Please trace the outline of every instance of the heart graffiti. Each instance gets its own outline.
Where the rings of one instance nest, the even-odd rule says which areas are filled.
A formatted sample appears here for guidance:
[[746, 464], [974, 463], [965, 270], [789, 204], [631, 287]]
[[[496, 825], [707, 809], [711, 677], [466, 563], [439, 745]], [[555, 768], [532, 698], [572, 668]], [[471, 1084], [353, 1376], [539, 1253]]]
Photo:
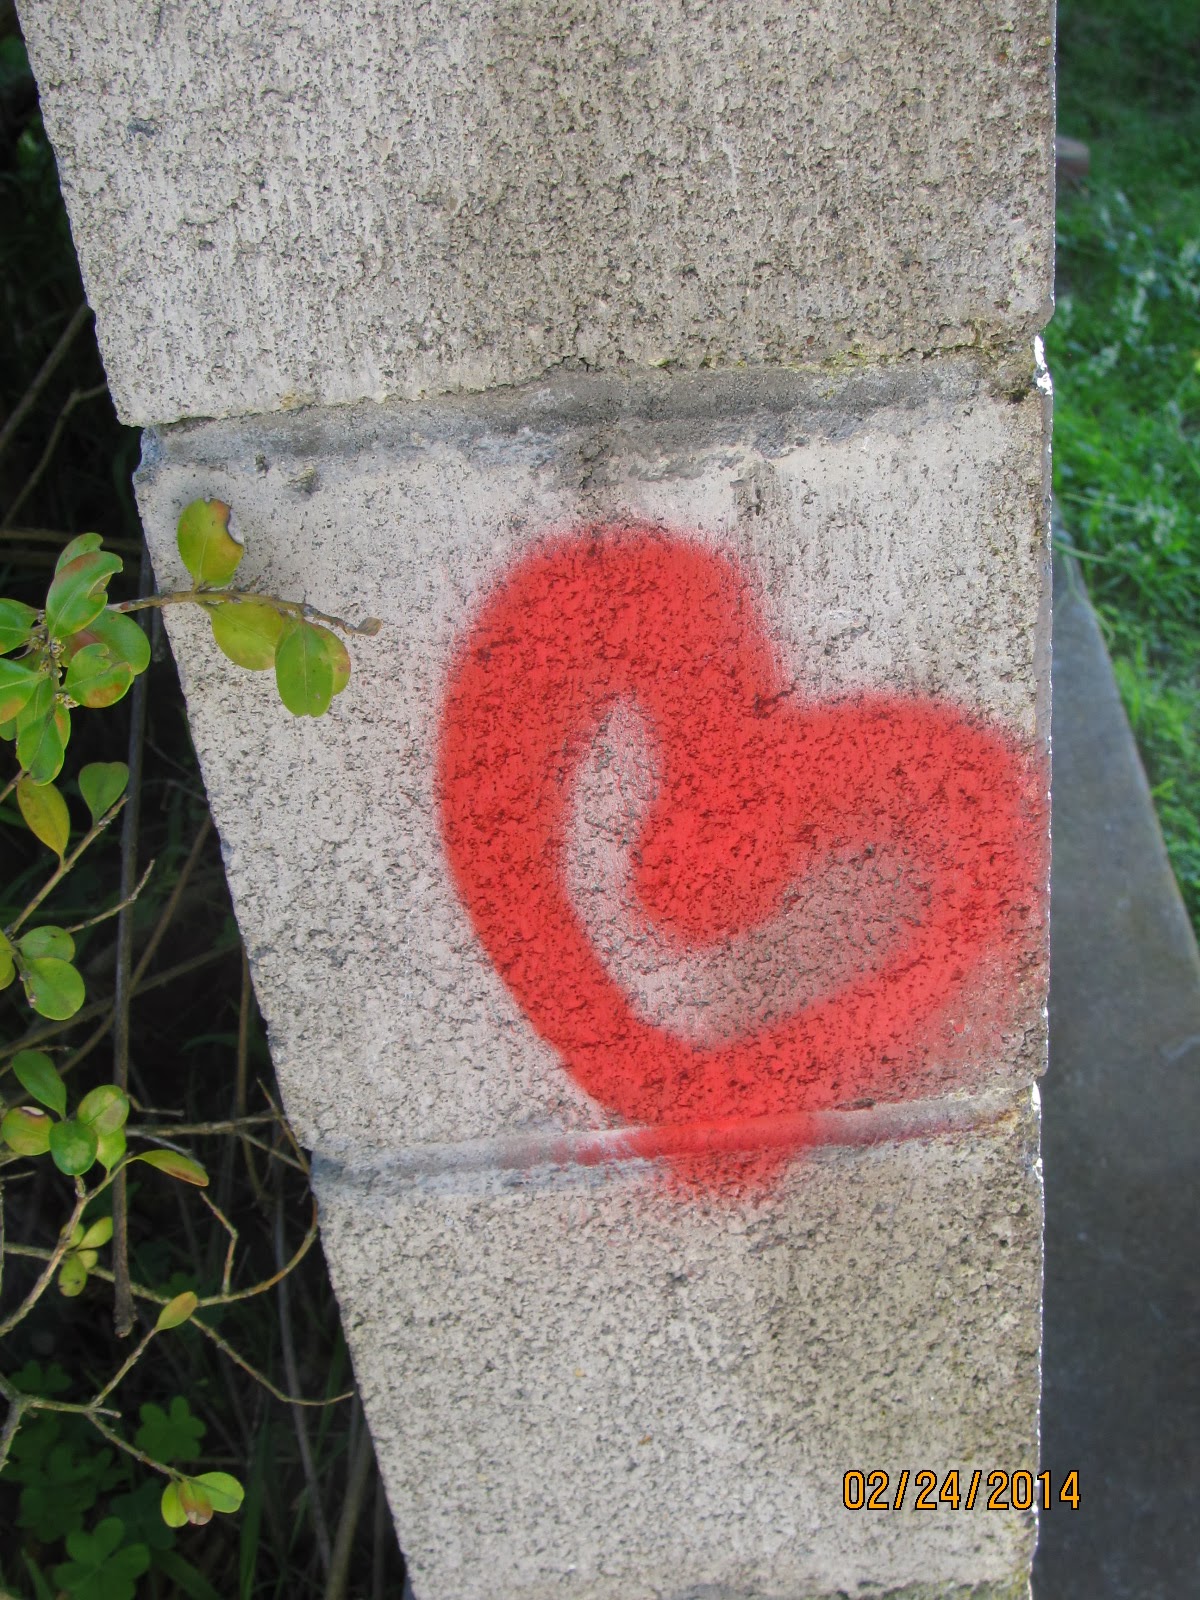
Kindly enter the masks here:
[[[827, 702], [805, 699], [788, 680], [750, 582], [735, 562], [696, 541], [639, 526], [600, 525], [547, 541], [508, 571], [470, 624], [451, 661], [442, 713], [436, 782], [441, 828], [453, 880], [489, 958], [538, 1034], [554, 1046], [575, 1082], [604, 1107], [633, 1122], [658, 1125], [811, 1111], [896, 1095], [938, 1049], [981, 982], [1014, 992], [1040, 922], [1044, 876], [1043, 804], [1038, 772], [1007, 735], [954, 704], [926, 697], [872, 692]], [[596, 777], [596, 743], [626, 707], [643, 731], [653, 780], [630, 816], [622, 891], [634, 934], [663, 960], [741, 972], [741, 987], [710, 1026], [673, 1024], [670, 996], [652, 1009], [617, 968], [579, 898], [579, 788], [585, 769]], [[742, 949], [770, 972], [771, 1004], [757, 1002]], [[805, 921], [808, 971], [791, 976], [797, 944], [788, 919]]]

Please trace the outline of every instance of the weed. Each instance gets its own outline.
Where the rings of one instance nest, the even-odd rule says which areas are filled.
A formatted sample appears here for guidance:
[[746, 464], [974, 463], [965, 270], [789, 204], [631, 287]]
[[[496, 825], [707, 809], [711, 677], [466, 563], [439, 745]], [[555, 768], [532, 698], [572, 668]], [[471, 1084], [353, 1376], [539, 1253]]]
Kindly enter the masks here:
[[1060, 127], [1091, 144], [1092, 174], [1083, 190], [1063, 195], [1058, 224], [1059, 293], [1046, 344], [1055, 381], [1055, 492], [1071, 546], [1078, 552], [1112, 654], [1117, 680], [1152, 785], [1170, 857], [1193, 921], [1200, 925], [1200, 450], [1200, 16], [1192, 3], [1163, 0], [1149, 12], [1134, 0], [1064, 0], [1059, 17]]

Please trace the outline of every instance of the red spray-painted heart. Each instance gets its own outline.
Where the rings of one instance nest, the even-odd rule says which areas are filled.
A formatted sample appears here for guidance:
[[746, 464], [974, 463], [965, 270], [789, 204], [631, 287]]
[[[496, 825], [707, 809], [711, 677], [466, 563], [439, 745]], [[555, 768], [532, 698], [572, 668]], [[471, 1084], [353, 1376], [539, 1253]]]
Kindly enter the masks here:
[[[452, 659], [442, 714], [436, 787], [444, 842], [455, 884], [490, 959], [538, 1033], [557, 1048], [574, 1080], [602, 1105], [635, 1122], [657, 1124], [802, 1112], [894, 1095], [982, 970], [1012, 987], [1040, 922], [1044, 850], [1038, 775], [1008, 738], [958, 707], [929, 698], [873, 693], [827, 703], [805, 702], [786, 682], [750, 585], [735, 563], [694, 541], [642, 527], [596, 526], [550, 541], [516, 564], [487, 599]], [[885, 938], [846, 959], [844, 909], [837, 917], [826, 982], [767, 1020], [728, 1023], [715, 1039], [680, 1036], [667, 1013], [650, 1018], [612, 971], [573, 895], [568, 868], [580, 772], [606, 719], [624, 702], [635, 705], [655, 747], [659, 778], [631, 851], [630, 890], [639, 917], [672, 950], [720, 952], [741, 935], [773, 925], [796, 888], [840, 863], [842, 892], [882, 859], [903, 878]], [[807, 914], [821, 926], [820, 892]]]

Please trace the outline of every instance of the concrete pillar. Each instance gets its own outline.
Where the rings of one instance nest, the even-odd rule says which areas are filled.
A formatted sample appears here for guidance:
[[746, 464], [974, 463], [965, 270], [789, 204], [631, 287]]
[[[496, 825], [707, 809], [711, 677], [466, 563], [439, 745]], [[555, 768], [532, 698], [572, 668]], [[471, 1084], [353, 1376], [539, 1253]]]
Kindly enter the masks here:
[[256, 0], [23, 0], [22, 11], [118, 409], [149, 429], [137, 491], [160, 582], [181, 582], [173, 522], [197, 494], [232, 503], [258, 585], [386, 628], [355, 647], [352, 684], [324, 721], [295, 720], [177, 607], [169, 629], [289, 1114], [314, 1154], [325, 1246], [417, 1600], [782, 1600], [850, 1594], [1024, 1595], [1035, 1532], [1041, 1219], [1036, 1078], [1044, 1065], [1048, 692], [1047, 401], [1033, 340], [1049, 309], [1052, 226], [1052, 22], [1044, 0], [843, 0], [818, 9], [775, 0], [488, 0]]

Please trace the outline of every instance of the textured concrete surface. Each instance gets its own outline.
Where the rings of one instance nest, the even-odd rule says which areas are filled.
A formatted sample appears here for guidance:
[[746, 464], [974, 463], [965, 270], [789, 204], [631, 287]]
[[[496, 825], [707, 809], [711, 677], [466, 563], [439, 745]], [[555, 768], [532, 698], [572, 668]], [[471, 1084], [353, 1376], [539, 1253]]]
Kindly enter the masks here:
[[1052, 8], [1047, 0], [850, 0], [834, 8], [718, 0], [401, 0], [273, 0], [183, 0], [153, 7], [126, 0], [21, 0], [20, 8], [114, 398], [123, 420], [140, 424], [519, 384], [557, 370], [793, 364], [851, 351], [893, 354], [1028, 340], [1049, 316], [1052, 254]]
[[1200, 1374], [1195, 1351], [1200, 1308], [1194, 1259], [1200, 1228], [1200, 958], [1166, 858], [1147, 787], [1098, 629], [1075, 570], [1056, 571], [1054, 663], [1054, 855], [1050, 1009], [1051, 1067], [1044, 1086], [1046, 1237], [1043, 1463], [1057, 1474], [1077, 1468], [1083, 1490], [1080, 1510], [1060, 1506], [1044, 1517], [1034, 1578], [1035, 1600], [1175, 1600], [1200, 1590], [1200, 1525], [1195, 1490], [1200, 1478]]
[[842, 1507], [845, 1471], [888, 1471], [893, 1500], [902, 1470], [961, 1471], [964, 1497], [974, 1468], [1036, 1471], [1040, 1185], [1035, 1123], [1026, 1093], [989, 1129], [948, 1138], [811, 1152], [760, 1195], [683, 1192], [646, 1164], [404, 1176], [382, 1162], [316, 1169], [326, 1250], [417, 1600], [550, 1600], [578, 1594], [592, 1600], [802, 1600], [811, 1596], [1021, 1594], [1036, 1527], [1029, 1512], [936, 1509], [872, 1512]]
[[[265, 684], [226, 663], [187, 607], [167, 612], [197, 744], [290, 1116], [314, 1151], [327, 1253], [417, 1598], [798, 1600], [804, 1596], [1015, 1597], [1025, 1593], [1034, 1519], [1013, 1510], [849, 1512], [840, 1504], [845, 1471], [1011, 1472], [1036, 1465], [1041, 1193], [1033, 1080], [1044, 1064], [1045, 906], [1033, 883], [1013, 943], [910, 1050], [896, 1053], [874, 1107], [834, 1085], [795, 1154], [796, 1120], [764, 1118], [637, 1130], [579, 1083], [500, 978], [450, 873], [435, 783], [458, 642], [553, 534], [602, 517], [684, 532], [699, 560], [737, 559], [788, 697], [847, 706], [864, 689], [956, 705], [999, 729], [1043, 785], [1049, 687], [1044, 395], [1032, 360], [999, 373], [962, 357], [851, 373], [571, 380], [481, 399], [187, 425], [150, 437], [137, 491], [161, 584], [182, 581], [172, 539], [178, 510], [197, 494], [227, 499], [247, 548], [245, 581], [386, 627], [355, 647], [352, 685], [320, 724], [291, 719]], [[853, 989], [852, 940], [923, 922], [930, 890], [879, 817], [879, 852], [833, 854], [799, 924], [755, 947], [688, 950], [621, 925], [629, 906], [609, 846], [637, 831], [658, 779], [634, 707], [619, 705], [558, 764], [567, 820], [557, 847], [576, 920], [660, 1030], [746, 1025], [742, 1004], [809, 1006], [807, 983]], [[605, 625], [599, 654], [637, 654], [641, 628]], [[525, 927], [519, 896], [500, 912]]]
[[[304, 595], [343, 615], [384, 618], [378, 638], [353, 644], [354, 679], [322, 723], [295, 720], [277, 704], [273, 684], [239, 671], [214, 650], [204, 617], [178, 606], [167, 613], [201, 761], [290, 1114], [304, 1142], [322, 1150], [604, 1126], [605, 1112], [563, 1072], [557, 1052], [533, 1031], [475, 935], [447, 871], [433, 779], [450, 651], [490, 584], [547, 533], [605, 512], [687, 529], [701, 548], [736, 554], [758, 582], [786, 679], [800, 693], [833, 700], [864, 688], [923, 692], [987, 715], [1038, 763], [1046, 729], [1048, 659], [1042, 397], [1026, 375], [1025, 399], [995, 394], [966, 359], [834, 381], [782, 377], [760, 384], [705, 378], [643, 387], [590, 379], [497, 402], [339, 412], [185, 428], [150, 442], [137, 493], [161, 584], [182, 580], [172, 536], [179, 509], [197, 494], [227, 499], [246, 542], [245, 581], [284, 595]], [[1035, 896], [1009, 956], [940, 1020], [922, 1049], [896, 1059], [882, 1099], [1029, 1082], [1044, 1064], [1044, 920]], [[912, 916], [887, 849], [844, 882], [845, 858], [807, 914], [818, 985], [839, 983], [847, 921], [873, 882], [880, 916]], [[605, 854], [577, 827], [566, 867], [597, 890], [598, 909], [580, 892], [578, 917], [603, 931]], [[774, 957], [799, 995], [795, 945], [781, 936]], [[596, 760], [582, 762], [581, 794], [597, 779]], [[712, 991], [712, 967], [690, 976]]]

